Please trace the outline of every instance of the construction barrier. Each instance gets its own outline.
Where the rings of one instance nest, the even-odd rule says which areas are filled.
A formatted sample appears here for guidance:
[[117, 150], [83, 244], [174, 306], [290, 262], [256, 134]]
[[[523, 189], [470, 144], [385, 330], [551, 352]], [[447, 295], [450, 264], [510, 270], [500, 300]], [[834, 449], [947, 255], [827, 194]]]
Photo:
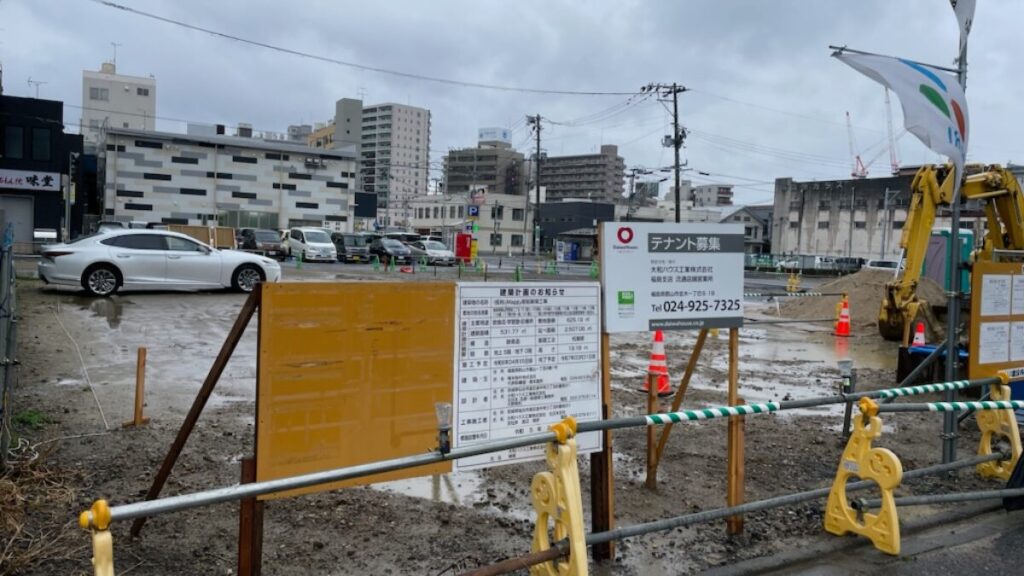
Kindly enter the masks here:
[[[443, 462], [532, 445], [547, 444], [547, 462], [550, 470], [535, 475], [531, 491], [537, 518], [532, 554], [536, 564], [549, 563], [539, 574], [587, 574], [585, 546], [646, 533], [798, 502], [828, 495], [825, 529], [832, 534], [856, 533], [869, 538], [881, 550], [895, 554], [899, 552], [899, 526], [891, 491], [911, 474], [904, 474], [898, 459], [891, 451], [870, 446], [881, 433], [880, 412], [939, 412], [969, 410], [1004, 411], [1024, 407], [1024, 401], [996, 401], [878, 405], [871, 397], [898, 397], [979, 386], [1005, 387], [1010, 380], [1005, 374], [995, 377], [790, 401], [744, 404], [578, 423], [571, 417], [549, 427], [548, 431], [447, 450], [440, 433], [438, 450], [428, 453], [192, 493], [112, 507], [101, 499], [79, 517], [80, 527], [92, 530], [95, 575], [113, 574], [113, 542], [108, 528], [112, 522], [141, 518], [235, 500], [246, 499]], [[713, 511], [583, 536], [583, 517], [574, 436], [583, 432], [663, 425], [768, 413], [855, 400], [863, 413], [842, 455], [832, 487]], [[982, 465], [1007, 463], [1011, 468], [1018, 462], [1021, 452], [1019, 440], [1008, 452], [991, 453], [991, 439], [983, 436], [978, 458], [922, 469], [937, 472], [976, 464], [983, 475]], [[850, 490], [876, 486], [882, 491], [882, 511], [874, 516], [855, 511], [846, 495]], [[548, 539], [548, 522], [555, 522], [555, 539], [568, 541], [565, 545]], [[569, 561], [550, 564], [568, 552]], [[1012, 431], [1019, 437], [1014, 420]]]

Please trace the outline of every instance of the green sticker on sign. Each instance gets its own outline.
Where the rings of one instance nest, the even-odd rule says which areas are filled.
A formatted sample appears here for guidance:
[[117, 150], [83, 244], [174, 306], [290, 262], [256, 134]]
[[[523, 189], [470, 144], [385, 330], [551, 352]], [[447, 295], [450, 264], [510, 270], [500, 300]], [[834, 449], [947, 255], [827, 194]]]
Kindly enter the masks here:
[[635, 292], [631, 290], [627, 291], [617, 291], [618, 315], [621, 318], [626, 318], [634, 316], [635, 312]]
[[635, 304], [635, 296], [633, 291], [618, 291], [618, 303], [621, 305], [631, 305]]

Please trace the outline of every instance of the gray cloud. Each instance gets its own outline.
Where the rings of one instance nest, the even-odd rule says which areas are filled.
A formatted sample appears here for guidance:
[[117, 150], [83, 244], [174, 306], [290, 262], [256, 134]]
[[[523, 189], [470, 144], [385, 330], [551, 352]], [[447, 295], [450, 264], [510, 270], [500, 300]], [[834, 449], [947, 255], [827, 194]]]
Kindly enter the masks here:
[[[882, 87], [827, 56], [830, 42], [950, 66], [957, 43], [957, 25], [946, 0], [858, 1], [823, 0], [642, 2], [566, 2], [393, 1], [372, 3], [260, 0], [219, 2], [142, 0], [132, 7], [248, 38], [372, 66], [482, 83], [575, 90], [634, 90], [650, 81], [679, 82], [695, 90], [680, 97], [684, 124], [693, 130], [684, 154], [693, 168], [713, 174], [710, 178], [689, 173], [695, 182], [735, 182], [740, 201], [767, 201], [774, 177], [842, 178], [850, 172], [844, 111], [852, 115], [857, 146], [867, 160], [877, 156], [870, 173], [878, 176], [888, 171]], [[6, 0], [0, 3], [0, 46], [6, 94], [30, 94], [27, 77], [47, 81], [39, 95], [81, 105], [81, 70], [95, 69], [112, 55], [111, 41], [119, 42], [118, 71], [138, 75], [154, 74], [158, 81], [158, 116], [212, 123], [251, 122], [257, 129], [283, 131], [288, 124], [326, 120], [333, 113], [333, 101], [365, 90], [367, 103], [393, 101], [428, 107], [433, 111], [432, 158], [437, 161], [447, 148], [473, 144], [478, 126], [521, 125], [523, 115], [538, 113], [557, 121], [580, 118], [626, 99], [525, 94], [455, 87], [351, 69], [258, 48], [149, 20], [82, 0]], [[971, 40], [968, 98], [972, 116], [971, 160], [993, 162], [1024, 158], [1013, 115], [1021, 80], [1015, 25], [1024, 20], [1024, 2], [991, 0], [980, 3]], [[650, 100], [603, 121], [581, 126], [546, 125], [543, 144], [551, 154], [590, 152], [603, 143], [619, 143], [628, 165], [662, 166], [671, 163], [671, 151], [659, 145], [669, 120], [662, 106]], [[900, 158], [908, 164], [938, 159], [908, 135], [899, 139]], [[514, 143], [529, 147], [527, 129], [521, 126], [514, 134]], [[182, 123], [161, 119], [160, 129], [184, 130]], [[76, 125], [79, 109], [68, 106], [65, 121]], [[897, 102], [893, 102], [897, 133], [901, 116]]]

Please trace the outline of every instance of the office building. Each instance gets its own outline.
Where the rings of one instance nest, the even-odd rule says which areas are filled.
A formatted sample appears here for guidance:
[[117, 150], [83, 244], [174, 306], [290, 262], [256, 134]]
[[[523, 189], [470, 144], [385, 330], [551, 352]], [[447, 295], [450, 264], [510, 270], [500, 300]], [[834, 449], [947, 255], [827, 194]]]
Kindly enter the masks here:
[[549, 201], [554, 202], [566, 199], [579, 199], [617, 203], [624, 202], [624, 178], [625, 164], [615, 145], [602, 145], [598, 154], [592, 154], [568, 156], [549, 156], [541, 159], [540, 176], [542, 185], [547, 188]]
[[526, 180], [524, 168], [524, 156], [512, 148], [511, 144], [498, 140], [481, 141], [476, 147], [451, 150], [444, 158], [444, 192], [449, 195], [460, 195], [467, 199], [471, 192], [482, 190], [490, 195], [524, 195], [526, 188]]
[[104, 218], [151, 223], [204, 225], [217, 223], [224, 226], [282, 229], [298, 226], [318, 226], [340, 231], [353, 229], [353, 218], [365, 216], [363, 209], [372, 207], [372, 202], [365, 203], [356, 195], [357, 161], [353, 152], [316, 149], [288, 142], [220, 135], [187, 135], [119, 128], [107, 129], [104, 147]]
[[718, 184], [697, 185], [691, 189], [692, 200], [695, 207], [731, 206], [733, 197], [732, 185]]
[[155, 130], [156, 110], [156, 80], [152, 77], [141, 77], [118, 74], [114, 63], [104, 62], [99, 71], [83, 71], [82, 110], [80, 130], [87, 144], [94, 145], [99, 141], [102, 130], [106, 128], [121, 128], [150, 131]]
[[409, 201], [411, 218], [407, 226], [419, 233], [441, 236], [447, 245], [452, 246], [456, 233], [471, 232], [473, 221], [477, 226], [478, 249], [482, 253], [518, 253], [532, 250], [532, 205], [528, 203], [525, 195], [488, 194], [477, 197], [477, 203], [468, 203], [465, 197], [446, 195], [417, 196]]

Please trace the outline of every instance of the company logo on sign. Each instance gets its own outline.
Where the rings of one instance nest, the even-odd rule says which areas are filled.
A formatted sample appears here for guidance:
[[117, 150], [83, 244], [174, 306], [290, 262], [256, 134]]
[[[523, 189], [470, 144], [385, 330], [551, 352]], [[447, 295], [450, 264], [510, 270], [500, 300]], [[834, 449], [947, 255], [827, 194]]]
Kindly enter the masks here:
[[617, 237], [620, 243], [628, 244], [633, 240], [634, 234], [631, 228], [627, 227], [620, 227], [617, 232]]

